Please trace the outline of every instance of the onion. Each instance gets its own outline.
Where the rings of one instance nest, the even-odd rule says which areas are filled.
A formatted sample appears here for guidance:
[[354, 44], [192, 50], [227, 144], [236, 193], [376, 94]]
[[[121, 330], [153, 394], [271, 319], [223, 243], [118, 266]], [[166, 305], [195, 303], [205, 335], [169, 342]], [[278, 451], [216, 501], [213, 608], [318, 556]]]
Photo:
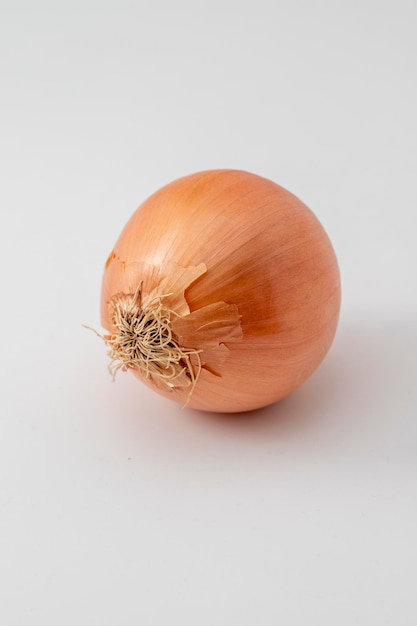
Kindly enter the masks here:
[[161, 394], [184, 405], [207, 411], [232, 412], [252, 410], [277, 401], [293, 391], [311, 375], [327, 353], [335, 334], [340, 306], [340, 281], [337, 261], [329, 238], [313, 213], [294, 195], [267, 179], [243, 171], [214, 170], [189, 175], [163, 187], [142, 204], [127, 223], [105, 265], [101, 302], [102, 325], [110, 333], [102, 336], [109, 350], [111, 372], [131, 370], [137, 377]]

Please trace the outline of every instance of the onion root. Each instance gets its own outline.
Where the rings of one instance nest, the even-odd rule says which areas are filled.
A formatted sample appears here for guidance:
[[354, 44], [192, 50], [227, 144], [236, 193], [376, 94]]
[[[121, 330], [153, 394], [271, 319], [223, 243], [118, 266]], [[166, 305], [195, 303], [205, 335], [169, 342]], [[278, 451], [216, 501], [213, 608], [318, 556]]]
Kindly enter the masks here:
[[171, 294], [156, 297], [143, 308], [139, 290], [134, 294], [119, 294], [113, 297], [109, 303], [114, 334], [102, 335], [94, 331], [105, 343], [109, 349], [108, 354], [110, 359], [109, 370], [114, 380], [118, 370], [126, 371], [132, 369], [139, 371], [142, 376], [158, 387], [158, 382], [169, 389], [191, 386], [184, 406], [187, 405], [199, 377], [202, 367], [200, 355], [202, 351], [181, 346], [172, 328], [171, 318], [178, 314], [164, 306], [163, 299]]

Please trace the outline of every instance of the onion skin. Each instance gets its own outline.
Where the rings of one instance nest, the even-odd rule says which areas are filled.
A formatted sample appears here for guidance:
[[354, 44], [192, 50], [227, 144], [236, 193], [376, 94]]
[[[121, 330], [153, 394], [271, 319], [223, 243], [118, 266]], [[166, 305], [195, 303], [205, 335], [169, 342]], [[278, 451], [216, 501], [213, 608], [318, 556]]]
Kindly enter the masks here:
[[[125, 227], [107, 261], [103, 278], [101, 304], [102, 325], [111, 333], [115, 332], [109, 304], [116, 294], [134, 293], [141, 284], [144, 293], [158, 288], [158, 282], [174, 268], [206, 267], [205, 271], [185, 288], [185, 301], [178, 309], [178, 328], [186, 330], [192, 319], [203, 307], [226, 302], [228, 315], [235, 316], [213, 355], [215, 366], [203, 367], [194, 388], [158, 385], [136, 370], [131, 369], [140, 379], [166, 397], [196, 409], [220, 412], [238, 412], [256, 409], [276, 402], [299, 387], [318, 367], [332, 344], [338, 321], [341, 294], [338, 264], [329, 238], [315, 215], [294, 195], [270, 180], [243, 171], [213, 170], [190, 175], [172, 182], [155, 193], [138, 208]], [[198, 350], [201, 346], [186, 346]]]

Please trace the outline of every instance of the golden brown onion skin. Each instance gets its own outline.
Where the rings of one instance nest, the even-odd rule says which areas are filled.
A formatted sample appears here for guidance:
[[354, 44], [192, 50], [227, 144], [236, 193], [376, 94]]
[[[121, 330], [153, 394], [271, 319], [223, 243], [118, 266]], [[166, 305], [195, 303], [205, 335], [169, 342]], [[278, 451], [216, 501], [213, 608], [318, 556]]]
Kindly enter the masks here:
[[[108, 303], [115, 294], [134, 289], [142, 280], [143, 263], [163, 268], [171, 263], [184, 267], [206, 264], [207, 272], [186, 290], [186, 299], [191, 312], [212, 303], [223, 301], [237, 306], [241, 316], [242, 340], [227, 345], [230, 352], [217, 377], [203, 369], [189, 401], [189, 407], [210, 411], [229, 412], [248, 411], [276, 402], [297, 388], [311, 375], [326, 355], [333, 341], [339, 316], [341, 292], [338, 264], [329, 238], [315, 215], [294, 195], [270, 180], [243, 171], [213, 170], [190, 175], [172, 182], [155, 193], [138, 208], [124, 228], [106, 264], [103, 281], [101, 307], [103, 327], [112, 332]], [[189, 390], [183, 389], [156, 389], [160, 393], [182, 404], [186, 402]]]

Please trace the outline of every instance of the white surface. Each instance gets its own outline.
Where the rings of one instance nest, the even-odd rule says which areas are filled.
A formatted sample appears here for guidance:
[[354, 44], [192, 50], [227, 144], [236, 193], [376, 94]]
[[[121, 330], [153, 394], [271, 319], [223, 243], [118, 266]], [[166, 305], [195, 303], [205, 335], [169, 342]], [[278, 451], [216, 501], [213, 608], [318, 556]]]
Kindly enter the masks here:
[[[415, 587], [417, 571], [417, 408], [416, 169], [417, 161], [416, 4], [409, 2], [201, 2], [3, 2], [0, 6], [1, 121], [0, 125], [2, 308], [0, 454], [0, 623], [6, 626], [92, 625], [271, 626], [414, 626], [417, 622]], [[301, 389], [279, 404], [245, 416], [212, 415], [182, 410], [123, 374], [111, 385], [103, 345], [80, 324], [99, 326], [98, 302], [103, 263], [123, 225], [139, 203], [160, 186], [183, 174], [214, 167], [242, 168], [269, 177], [297, 194], [314, 210], [332, 238], [340, 263], [343, 281], [343, 309], [338, 335], [325, 363]]]

